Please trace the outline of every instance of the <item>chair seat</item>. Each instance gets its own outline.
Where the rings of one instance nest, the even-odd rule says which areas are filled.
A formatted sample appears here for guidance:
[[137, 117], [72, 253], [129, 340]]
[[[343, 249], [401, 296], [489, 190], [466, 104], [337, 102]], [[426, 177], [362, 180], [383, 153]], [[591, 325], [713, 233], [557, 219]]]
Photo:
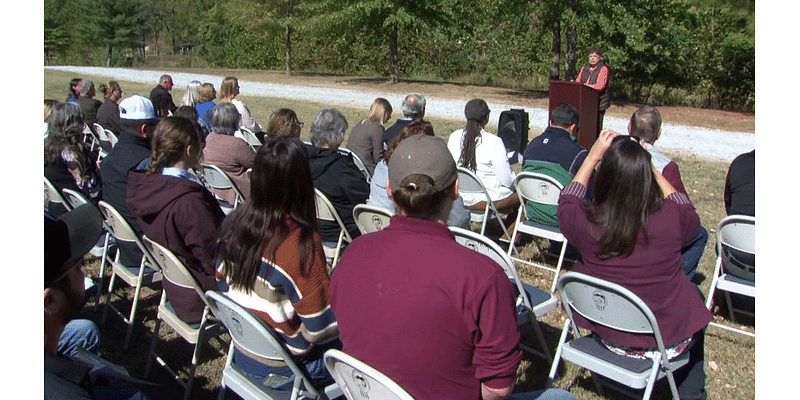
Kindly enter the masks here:
[[[199, 334], [200, 322], [188, 324], [179, 318], [175, 312], [169, 301], [158, 306], [158, 311], [157, 318], [164, 320], [167, 324], [178, 332], [185, 340], [191, 344], [196, 344]], [[216, 319], [209, 315], [209, 320], [204, 329], [212, 334], [206, 337], [212, 337], [224, 332], [223, 326], [217, 323]]]
[[[132, 267], [126, 266], [116, 261], [112, 261], [113, 272], [130, 286], [136, 286], [136, 280], [137, 282], [140, 268], [139, 266]], [[159, 282], [163, 279], [162, 273], [149, 267], [145, 266], [145, 271], [142, 278], [142, 285], [150, 285], [154, 283]]]
[[547, 292], [525, 283], [523, 283], [523, 287], [529, 300], [530, 300], [534, 314], [538, 318], [545, 315], [554, 310], [558, 307], [558, 299], [551, 293]]
[[564, 238], [558, 227], [554, 227], [537, 223], [529, 220], [524, 220], [521, 225], [520, 223], [518, 228], [519, 232], [531, 234], [536, 236], [545, 238], [551, 240], [559, 241], [563, 241]]
[[[653, 360], [630, 357], [617, 354], [609, 350], [593, 337], [585, 336], [565, 343], [562, 349], [562, 357], [573, 363], [596, 372], [608, 378], [633, 388], [641, 389], [646, 387], [650, 369], [653, 365]], [[673, 370], [688, 364], [689, 351], [686, 351], [669, 362]], [[664, 376], [663, 371], [658, 372], [657, 380]]]

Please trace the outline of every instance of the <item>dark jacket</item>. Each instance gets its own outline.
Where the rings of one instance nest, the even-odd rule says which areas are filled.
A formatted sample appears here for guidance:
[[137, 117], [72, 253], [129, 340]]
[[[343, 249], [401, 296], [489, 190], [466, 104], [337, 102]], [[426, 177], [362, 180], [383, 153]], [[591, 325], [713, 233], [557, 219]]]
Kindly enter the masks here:
[[119, 136], [121, 132], [119, 111], [119, 107], [117, 103], [109, 99], [106, 99], [97, 111], [97, 118], [96, 122], [102, 126], [103, 128], [111, 130], [115, 135]]
[[95, 99], [82, 96], [78, 98], [77, 103], [81, 109], [84, 115], [84, 119], [86, 124], [92, 129], [94, 129], [93, 125], [97, 120], [97, 113], [102, 104], [101, 102]]
[[[188, 179], [149, 173], [142, 171], [131, 171], [128, 176], [127, 203], [129, 210], [138, 217], [137, 221], [146, 236], [173, 251], [193, 275], [204, 291], [212, 289], [217, 290], [215, 275], [216, 242], [224, 215], [216, 199], [205, 187]], [[182, 288], [163, 280], [163, 284], [170, 302], [178, 317], [188, 323], [200, 322], [205, 304], [197, 295], [193, 289]]]
[[[369, 194], [369, 185], [365, 179], [363, 173], [358, 169], [350, 156], [344, 156], [335, 150], [318, 148], [314, 146], [307, 145], [306, 147], [309, 157], [311, 173], [315, 188], [319, 189], [330, 200], [346, 227], [352, 238], [359, 237], [360, 233], [353, 217], [353, 208], [358, 204], [365, 204]], [[318, 229], [323, 242], [336, 242], [340, 231], [336, 223], [325, 221], [320, 221]]]
[[174, 112], [176, 108], [171, 95], [165, 88], [160, 85], [158, 85], [150, 91], [150, 99], [153, 104], [156, 114], [160, 117], [165, 117], [168, 115], [167, 111]]
[[524, 161], [541, 161], [559, 164], [566, 171], [573, 176], [577, 173], [588, 153], [587, 150], [577, 143], [575, 138], [567, 131], [557, 127], [549, 126], [542, 134], [532, 139], [525, 151], [523, 157]]

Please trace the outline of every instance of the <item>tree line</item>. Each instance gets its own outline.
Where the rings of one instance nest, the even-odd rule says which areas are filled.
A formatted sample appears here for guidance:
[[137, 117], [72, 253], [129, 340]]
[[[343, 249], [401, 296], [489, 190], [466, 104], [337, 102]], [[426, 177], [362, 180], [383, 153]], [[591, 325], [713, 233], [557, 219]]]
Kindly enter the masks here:
[[385, 77], [393, 81], [401, 79], [440, 80], [532, 90], [546, 90], [549, 79], [573, 79], [586, 60], [587, 49], [594, 44], [603, 51], [603, 60], [612, 70], [610, 90], [614, 99], [640, 103], [684, 105], [746, 111], [755, 110], [755, 12], [753, 0], [520, 0], [306, 0], [44, 0], [44, 55], [46, 64], [132, 66], [153, 55], [190, 54], [212, 67], [323, 72]]

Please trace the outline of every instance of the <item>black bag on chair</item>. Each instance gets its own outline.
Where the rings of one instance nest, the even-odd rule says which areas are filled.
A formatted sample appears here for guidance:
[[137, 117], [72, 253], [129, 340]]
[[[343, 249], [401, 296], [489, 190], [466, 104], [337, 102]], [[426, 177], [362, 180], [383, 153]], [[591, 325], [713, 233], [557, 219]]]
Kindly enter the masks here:
[[508, 155], [509, 163], [513, 165], [521, 161], [524, 152], [528, 143], [529, 121], [529, 116], [527, 112], [522, 109], [510, 109], [501, 113], [499, 118], [498, 129], [498, 135], [503, 141]]

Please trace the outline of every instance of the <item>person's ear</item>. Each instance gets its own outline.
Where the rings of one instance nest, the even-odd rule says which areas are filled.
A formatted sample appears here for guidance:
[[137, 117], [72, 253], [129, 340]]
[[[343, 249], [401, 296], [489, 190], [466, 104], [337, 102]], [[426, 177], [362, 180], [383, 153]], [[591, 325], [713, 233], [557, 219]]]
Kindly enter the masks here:
[[61, 307], [58, 297], [57, 290], [52, 288], [45, 288], [44, 291], [44, 306], [45, 312], [52, 315], [56, 315], [59, 311]]
[[386, 189], [387, 195], [391, 200], [392, 198], [392, 191], [389, 184], [389, 179], [387, 178], [385, 182]]
[[655, 137], [654, 142], [659, 139], [662, 132], [662, 131], [663, 130], [659, 129]]
[[630, 121], [627, 126], [628, 133], [630, 136], [632, 128]]
[[458, 199], [459, 193], [458, 188], [459, 190], [459, 182], [458, 177], [455, 181], [450, 195], [451, 195], [452, 200], [454, 200], [454, 201]]

